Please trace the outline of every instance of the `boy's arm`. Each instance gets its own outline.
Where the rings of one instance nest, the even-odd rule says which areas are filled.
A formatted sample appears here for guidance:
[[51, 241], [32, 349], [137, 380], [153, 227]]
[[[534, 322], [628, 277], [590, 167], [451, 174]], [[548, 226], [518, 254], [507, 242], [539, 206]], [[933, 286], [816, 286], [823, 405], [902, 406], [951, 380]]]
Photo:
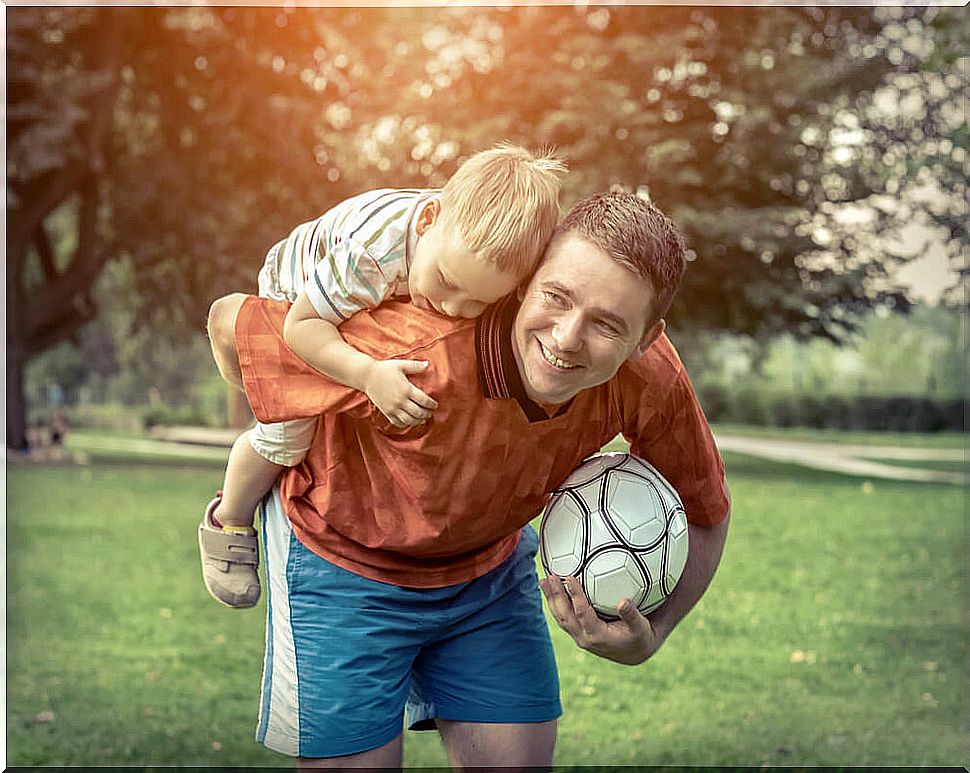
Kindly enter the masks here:
[[385, 416], [397, 427], [405, 427], [425, 421], [437, 406], [437, 402], [409, 382], [406, 375], [423, 372], [428, 366], [426, 362], [414, 360], [377, 360], [359, 351], [344, 341], [335, 325], [319, 316], [304, 289], [287, 314], [284, 326], [284, 340], [292, 350], [314, 368], [335, 381], [364, 393]]

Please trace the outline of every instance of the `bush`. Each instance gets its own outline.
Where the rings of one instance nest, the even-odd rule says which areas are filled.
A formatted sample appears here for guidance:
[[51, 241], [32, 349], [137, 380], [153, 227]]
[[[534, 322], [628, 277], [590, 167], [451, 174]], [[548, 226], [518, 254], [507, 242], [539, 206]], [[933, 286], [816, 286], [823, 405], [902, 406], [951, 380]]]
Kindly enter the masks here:
[[844, 395], [820, 393], [804, 394], [777, 391], [750, 384], [730, 387], [716, 382], [698, 385], [698, 397], [709, 421], [765, 426], [898, 432], [922, 432], [965, 431], [966, 399], [938, 399], [926, 396], [888, 395]]

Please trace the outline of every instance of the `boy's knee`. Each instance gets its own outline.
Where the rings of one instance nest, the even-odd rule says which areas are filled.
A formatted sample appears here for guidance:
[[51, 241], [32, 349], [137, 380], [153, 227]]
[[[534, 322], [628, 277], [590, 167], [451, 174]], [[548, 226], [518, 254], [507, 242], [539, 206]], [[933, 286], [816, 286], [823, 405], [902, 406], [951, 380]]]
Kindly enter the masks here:
[[207, 331], [213, 347], [225, 351], [235, 351], [235, 323], [240, 308], [247, 295], [240, 293], [235, 293], [217, 299], [211, 304], [207, 319]]

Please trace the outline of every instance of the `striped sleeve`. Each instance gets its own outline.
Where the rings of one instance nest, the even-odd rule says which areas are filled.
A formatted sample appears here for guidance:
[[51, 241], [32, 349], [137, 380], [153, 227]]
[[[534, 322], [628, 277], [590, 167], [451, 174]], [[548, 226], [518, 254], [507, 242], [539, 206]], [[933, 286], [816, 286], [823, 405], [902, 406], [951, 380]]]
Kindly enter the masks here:
[[396, 292], [396, 288], [406, 281], [406, 246], [409, 221], [419, 191], [393, 190], [378, 190], [352, 198], [327, 213], [330, 227], [321, 228], [313, 240], [312, 269], [307, 271], [306, 293], [320, 317], [338, 325], [360, 310], [375, 307]]

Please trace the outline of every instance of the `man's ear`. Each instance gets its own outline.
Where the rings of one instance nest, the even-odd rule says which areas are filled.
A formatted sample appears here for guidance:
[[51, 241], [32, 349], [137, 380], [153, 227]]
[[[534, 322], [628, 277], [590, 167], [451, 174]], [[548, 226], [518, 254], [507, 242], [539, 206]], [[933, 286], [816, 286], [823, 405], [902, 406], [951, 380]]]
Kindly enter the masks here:
[[415, 231], [418, 236], [422, 236], [440, 215], [441, 210], [440, 199], [433, 198], [423, 204], [418, 214], [415, 224]]
[[657, 338], [665, 331], [665, 319], [660, 319], [644, 333], [631, 358], [637, 358], [643, 355]]

